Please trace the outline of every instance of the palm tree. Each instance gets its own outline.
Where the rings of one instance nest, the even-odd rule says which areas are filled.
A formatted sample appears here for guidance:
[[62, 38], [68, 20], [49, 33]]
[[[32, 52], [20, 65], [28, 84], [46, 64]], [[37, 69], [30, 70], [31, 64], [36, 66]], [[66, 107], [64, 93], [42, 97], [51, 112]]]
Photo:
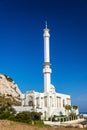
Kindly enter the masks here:
[[72, 107], [76, 115], [76, 111], [78, 108], [78, 106], [74, 105]]
[[71, 109], [71, 105], [67, 105], [69, 104], [65, 105], [65, 110], [67, 110], [68, 111], [67, 115], [69, 115], [69, 109], [70, 111]]

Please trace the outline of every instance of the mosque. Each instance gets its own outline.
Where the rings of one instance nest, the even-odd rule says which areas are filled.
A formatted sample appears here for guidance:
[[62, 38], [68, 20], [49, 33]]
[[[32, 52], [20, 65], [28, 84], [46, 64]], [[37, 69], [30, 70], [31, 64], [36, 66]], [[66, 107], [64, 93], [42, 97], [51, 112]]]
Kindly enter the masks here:
[[47, 26], [47, 23], [46, 26], [44, 30], [43, 31], [44, 47], [44, 63], [43, 67], [44, 83], [44, 91], [45, 92], [41, 93], [34, 91], [27, 91], [26, 94], [22, 94], [22, 104], [21, 108], [20, 106], [15, 108], [18, 112], [21, 111], [33, 111], [33, 110], [37, 112], [41, 112], [42, 114], [42, 118], [44, 119], [48, 119], [48, 118], [53, 116], [56, 115], [66, 115], [66, 111], [64, 106], [67, 105], [71, 105], [71, 99], [70, 95], [63, 94], [59, 93], [56, 92], [54, 85], [51, 84], [51, 76], [52, 70], [50, 66], [51, 66], [50, 61], [50, 31]]

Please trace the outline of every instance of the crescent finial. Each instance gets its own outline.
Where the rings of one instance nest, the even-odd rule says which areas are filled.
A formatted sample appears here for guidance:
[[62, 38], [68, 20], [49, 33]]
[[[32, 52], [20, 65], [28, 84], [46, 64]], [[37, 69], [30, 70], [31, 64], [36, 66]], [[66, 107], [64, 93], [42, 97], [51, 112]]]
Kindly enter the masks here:
[[45, 21], [45, 24], [47, 30], [47, 21]]

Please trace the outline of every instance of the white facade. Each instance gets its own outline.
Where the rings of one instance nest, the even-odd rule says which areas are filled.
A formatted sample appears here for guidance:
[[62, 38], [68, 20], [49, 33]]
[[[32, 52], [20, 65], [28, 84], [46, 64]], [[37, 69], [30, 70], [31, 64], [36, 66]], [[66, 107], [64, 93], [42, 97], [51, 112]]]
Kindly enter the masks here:
[[[71, 105], [71, 103], [70, 96], [68, 95], [57, 93], [55, 91], [52, 85], [52, 90], [48, 93], [39, 93], [34, 91], [30, 91], [25, 94], [24, 104], [22, 104], [25, 109], [27, 108], [31, 108], [31, 112], [33, 110], [38, 112], [42, 112], [43, 114], [43, 119], [47, 118], [45, 119], [47, 119], [52, 116], [55, 115], [66, 115], [65, 107], [64, 107], [66, 104]], [[22, 107], [21, 109], [23, 109]]]
[[70, 95], [62, 94], [58, 93], [55, 91], [55, 87], [51, 84], [51, 75], [52, 71], [50, 67], [50, 43], [49, 41], [50, 37], [49, 30], [46, 24], [46, 29], [45, 27], [43, 35], [44, 41], [44, 66], [43, 70], [44, 78], [44, 92], [42, 93], [37, 92], [33, 91], [29, 91], [24, 94], [22, 100], [22, 106], [20, 108], [16, 108], [19, 109], [16, 111], [21, 111], [26, 110], [24, 111], [28, 110], [31, 111], [33, 110], [38, 112], [42, 112], [43, 114], [42, 118], [44, 119], [48, 119], [48, 118], [53, 116], [56, 115], [64, 115], [66, 114], [65, 107], [63, 106], [67, 105], [71, 105], [71, 100]]

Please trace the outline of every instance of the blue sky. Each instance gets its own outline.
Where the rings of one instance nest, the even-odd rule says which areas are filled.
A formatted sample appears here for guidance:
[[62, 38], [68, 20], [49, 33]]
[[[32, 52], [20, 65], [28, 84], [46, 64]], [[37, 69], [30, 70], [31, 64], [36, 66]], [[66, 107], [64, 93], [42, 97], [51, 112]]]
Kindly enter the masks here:
[[61, 93], [70, 94], [72, 99], [72, 105], [78, 105], [81, 112], [82, 111], [87, 111], [87, 1], [85, 0], [0, 0], [0, 73], [6, 74], [12, 78], [18, 85], [21, 91], [24, 93], [29, 90], [33, 90], [43, 92], [43, 75], [42, 71], [43, 67], [43, 39], [43, 30], [45, 27], [45, 22], [47, 19], [48, 25], [49, 30], [50, 28], [50, 42], [51, 62], [52, 66], [51, 67], [53, 72], [52, 75], [52, 83], [55, 87], [57, 92]]

